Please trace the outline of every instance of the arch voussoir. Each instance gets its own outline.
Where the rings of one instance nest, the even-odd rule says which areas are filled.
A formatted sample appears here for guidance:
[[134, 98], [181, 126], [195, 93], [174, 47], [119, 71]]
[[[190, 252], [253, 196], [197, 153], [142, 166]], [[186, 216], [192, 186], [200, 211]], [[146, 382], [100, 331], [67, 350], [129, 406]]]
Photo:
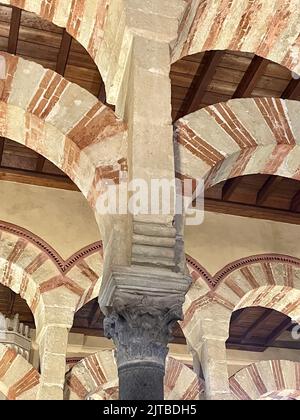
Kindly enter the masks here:
[[0, 128], [1, 136], [6, 137], [25, 145], [37, 152], [53, 163], [70, 177], [89, 201], [93, 207], [99, 195], [99, 182], [104, 178], [111, 178], [117, 181], [116, 173], [127, 165], [127, 129], [125, 124], [115, 116], [114, 112], [100, 102], [91, 94], [75, 84], [68, 81], [54, 71], [45, 69], [40, 65], [6, 53], [0, 53], [1, 57], [5, 60], [7, 71], [6, 79], [1, 81], [2, 94], [0, 100]]

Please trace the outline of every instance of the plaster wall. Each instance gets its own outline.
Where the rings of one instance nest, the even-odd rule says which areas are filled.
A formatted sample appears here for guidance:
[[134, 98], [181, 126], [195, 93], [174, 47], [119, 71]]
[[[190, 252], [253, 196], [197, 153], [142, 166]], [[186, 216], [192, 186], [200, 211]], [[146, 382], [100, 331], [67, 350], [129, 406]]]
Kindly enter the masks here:
[[207, 212], [206, 211], [203, 224], [196, 226], [187, 226], [185, 229], [185, 247], [186, 253], [190, 255], [206, 268], [211, 274], [215, 274], [219, 270], [229, 263], [241, 258], [257, 254], [266, 253], [274, 253], [287, 254], [294, 257], [300, 258], [300, 225], [296, 225], [257, 219]]
[[43, 239], [47, 242], [65, 259], [85, 246], [90, 244], [100, 239], [99, 229], [96, 223], [93, 212], [82, 194], [78, 192], [50, 188], [4, 181], [0, 181], [0, 220], [12, 223], [29, 230]]

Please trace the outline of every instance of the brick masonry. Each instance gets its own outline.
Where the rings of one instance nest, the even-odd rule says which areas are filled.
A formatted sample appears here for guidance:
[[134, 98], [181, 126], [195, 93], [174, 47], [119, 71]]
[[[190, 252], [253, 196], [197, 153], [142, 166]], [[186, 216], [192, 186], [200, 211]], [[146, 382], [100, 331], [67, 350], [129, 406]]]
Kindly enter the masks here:
[[284, 0], [280, 1], [268, 0], [254, 0], [250, 1], [232, 0], [192, 0], [187, 3], [186, 12], [183, 16], [178, 39], [173, 48], [173, 62], [182, 57], [204, 51], [215, 50], [227, 50], [250, 52], [283, 65], [293, 71], [300, 73], [300, 33], [298, 24], [300, 16], [299, 0]]
[[103, 263], [102, 248], [101, 242], [94, 243], [77, 252], [65, 261], [60, 257], [58, 253], [39, 237], [24, 229], [8, 223], [0, 222], [0, 255], [1, 275], [0, 282], [22, 296], [27, 302], [36, 318], [40, 313], [35, 311], [40, 304], [45, 312], [54, 301], [57, 308], [61, 302], [62, 307], [68, 307], [73, 314], [83, 305], [98, 296]]
[[229, 380], [231, 392], [236, 400], [256, 400], [261, 399], [266, 400], [270, 399], [274, 400], [300, 399], [300, 363], [284, 360], [272, 360], [270, 361], [261, 361], [242, 369], [234, 375]]
[[300, 127], [299, 120], [297, 116], [300, 110], [300, 104], [295, 101], [284, 100], [272, 98], [254, 98], [252, 99], [236, 99], [206, 107], [179, 120], [175, 123], [176, 167], [179, 178], [204, 179], [206, 189], [226, 179], [244, 175], [260, 173], [275, 175], [296, 179], [300, 179], [300, 167], [299, 163]]
[[93, 59], [96, 59], [98, 51], [101, 46], [103, 39], [103, 31], [107, 16], [110, 0], [95, 0], [91, 1], [73, 0], [42, 0], [38, 1], [26, 0], [5, 0], [1, 3], [12, 5], [34, 13], [44, 19], [54, 23], [59, 26], [66, 28], [67, 32], [75, 38], [80, 43], [85, 47]]
[[14, 350], [9, 348], [2, 344], [0, 344], [0, 392], [9, 400], [35, 400], [38, 391], [40, 379], [40, 375], [37, 370], [33, 368], [31, 364], [26, 361], [22, 356], [17, 354]]
[[1, 52], [0, 55], [5, 58], [7, 79], [1, 81], [0, 122], [0, 135], [24, 144], [42, 155], [52, 162], [70, 177], [88, 199], [91, 205], [95, 204], [97, 197], [100, 193], [99, 183], [107, 174], [107, 168], [121, 169], [126, 166], [127, 158], [127, 129], [125, 124], [117, 118], [112, 110], [97, 100], [94, 96], [75, 84], [71, 83], [53, 71], [45, 69], [40, 65], [6, 53]]
[[230, 263], [213, 276], [194, 260], [189, 257], [187, 259], [188, 266], [193, 282], [186, 296], [184, 307], [184, 319], [181, 325], [188, 338], [190, 328], [201, 316], [202, 311], [211, 306], [212, 310], [218, 306], [224, 308], [227, 312], [229, 322], [232, 311], [245, 307], [260, 306], [277, 310], [296, 320], [300, 317], [299, 303], [300, 293], [300, 260], [289, 256], [276, 254], [264, 254], [247, 257]]

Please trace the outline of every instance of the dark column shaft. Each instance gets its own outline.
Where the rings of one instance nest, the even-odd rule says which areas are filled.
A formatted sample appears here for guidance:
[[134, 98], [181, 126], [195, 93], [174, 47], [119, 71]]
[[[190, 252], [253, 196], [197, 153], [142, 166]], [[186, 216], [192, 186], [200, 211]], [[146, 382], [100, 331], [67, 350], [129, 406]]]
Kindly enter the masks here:
[[129, 364], [119, 368], [119, 400], [164, 400], [164, 395], [163, 385], [164, 377], [164, 371], [162, 367], [154, 363], [150, 363], [145, 361], [146, 362], [138, 362]]
[[116, 349], [116, 358], [119, 376], [119, 400], [164, 400], [164, 385], [165, 363], [173, 325], [178, 319], [182, 319], [182, 308], [183, 296], [179, 294], [156, 296], [134, 293], [124, 292], [116, 297], [112, 306], [106, 309], [107, 313], [104, 322], [104, 331], [106, 336], [113, 339]]

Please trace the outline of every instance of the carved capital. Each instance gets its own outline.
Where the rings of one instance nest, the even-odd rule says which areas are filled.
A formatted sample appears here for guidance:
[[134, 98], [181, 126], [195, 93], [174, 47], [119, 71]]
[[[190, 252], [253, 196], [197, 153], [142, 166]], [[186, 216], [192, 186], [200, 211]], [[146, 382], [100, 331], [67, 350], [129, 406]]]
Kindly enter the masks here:
[[106, 316], [104, 323], [104, 331], [106, 336], [113, 339], [116, 349], [117, 360], [119, 368], [129, 364], [143, 361], [157, 364], [164, 368], [165, 360], [168, 350], [167, 346], [172, 337], [172, 328], [177, 321], [182, 319], [182, 305], [184, 301], [184, 296], [190, 282], [189, 277], [158, 270], [142, 270], [142, 267], [125, 267], [121, 273], [120, 268], [112, 273], [111, 280], [108, 288], [99, 301], [101, 307]]
[[117, 359], [119, 367], [132, 362], [146, 361], [155, 363], [164, 366], [166, 356], [168, 351], [167, 346], [172, 337], [172, 328], [176, 321], [182, 318], [182, 300], [178, 299], [172, 302], [166, 302], [164, 298], [152, 298], [148, 296], [124, 294], [121, 298], [117, 298], [111, 311], [104, 321], [104, 330], [106, 336], [113, 339], [117, 349]]

